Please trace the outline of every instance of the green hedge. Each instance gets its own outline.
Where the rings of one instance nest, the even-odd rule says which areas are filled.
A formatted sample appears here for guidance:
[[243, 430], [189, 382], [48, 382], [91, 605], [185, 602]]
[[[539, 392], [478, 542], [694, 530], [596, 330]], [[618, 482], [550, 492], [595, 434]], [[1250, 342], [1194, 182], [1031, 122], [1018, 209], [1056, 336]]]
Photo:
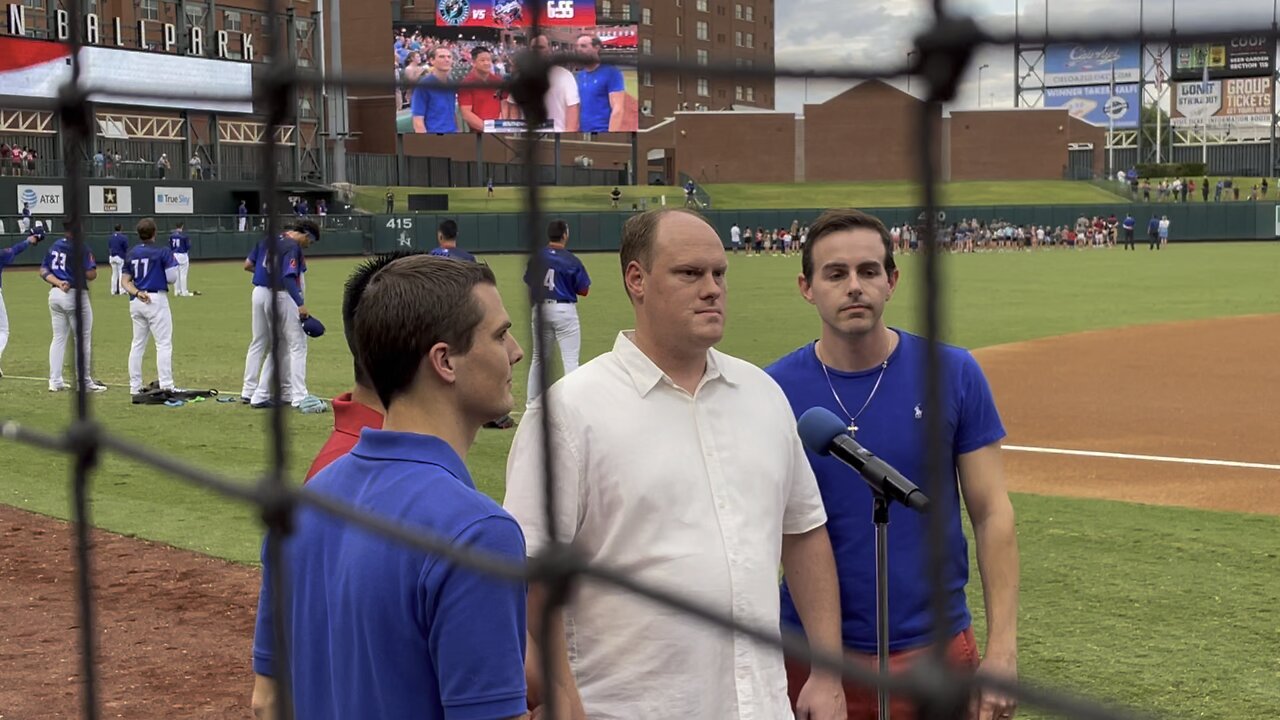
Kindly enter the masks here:
[[1140, 178], [1201, 177], [1206, 176], [1206, 164], [1202, 162], [1194, 162], [1192, 163], [1163, 163], [1159, 164], [1149, 163], [1141, 163], [1136, 166], [1136, 170]]

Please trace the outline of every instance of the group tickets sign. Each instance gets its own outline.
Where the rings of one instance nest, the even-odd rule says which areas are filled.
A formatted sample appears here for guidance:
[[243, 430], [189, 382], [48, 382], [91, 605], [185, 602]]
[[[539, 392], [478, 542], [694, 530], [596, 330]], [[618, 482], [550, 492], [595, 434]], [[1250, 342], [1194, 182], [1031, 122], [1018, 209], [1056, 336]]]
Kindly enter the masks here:
[[1171, 123], [1177, 127], [1217, 127], [1253, 124], [1267, 124], [1271, 116], [1273, 99], [1273, 80], [1269, 77], [1238, 78], [1204, 82], [1176, 82]]

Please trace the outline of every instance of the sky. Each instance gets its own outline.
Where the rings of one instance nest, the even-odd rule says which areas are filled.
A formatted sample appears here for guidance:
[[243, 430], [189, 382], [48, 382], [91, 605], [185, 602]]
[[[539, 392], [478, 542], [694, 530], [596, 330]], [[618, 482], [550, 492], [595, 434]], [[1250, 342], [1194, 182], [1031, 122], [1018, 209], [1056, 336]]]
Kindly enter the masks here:
[[[776, 66], [801, 69], [846, 66], [878, 67], [906, 62], [914, 37], [932, 21], [932, 4], [926, 0], [775, 0]], [[994, 31], [1013, 32], [1016, 7], [1019, 27], [1043, 31], [1048, 3], [1049, 31], [1108, 29], [1139, 31], [1139, 0], [948, 0], [952, 13], [973, 17], [980, 25]], [[1176, 20], [1177, 32], [1208, 31], [1253, 27], [1266, 32], [1271, 26], [1274, 0], [1143, 0], [1143, 26], [1149, 31], [1167, 31]], [[948, 109], [975, 109], [981, 107], [1013, 107], [1015, 58], [1012, 46], [982, 48], [972, 57], [954, 101], [948, 104]], [[819, 103], [852, 86], [849, 81], [811, 80], [778, 80], [775, 85], [776, 109], [801, 112], [804, 102]], [[911, 90], [919, 94], [923, 86], [913, 79]], [[906, 79], [891, 81], [906, 90]]]

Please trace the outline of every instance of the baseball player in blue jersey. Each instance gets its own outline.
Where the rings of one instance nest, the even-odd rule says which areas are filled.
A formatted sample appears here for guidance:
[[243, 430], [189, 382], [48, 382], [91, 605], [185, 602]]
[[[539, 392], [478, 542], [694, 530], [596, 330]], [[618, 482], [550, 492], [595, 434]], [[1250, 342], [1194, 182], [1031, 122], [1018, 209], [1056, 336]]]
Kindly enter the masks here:
[[430, 251], [430, 255], [449, 257], [470, 262], [477, 262], [475, 256], [467, 251], [457, 247], [457, 236], [458, 232], [457, 223], [453, 220], [445, 220], [438, 225], [437, 237], [438, 247]]
[[[65, 237], [53, 243], [42, 262], [39, 276], [50, 285], [49, 300], [53, 334], [49, 355], [50, 372], [49, 391], [56, 392], [70, 388], [64, 381], [63, 370], [66, 347], [72, 328], [76, 328], [77, 341], [82, 343], [87, 376], [82, 379], [84, 390], [91, 392], [102, 392], [108, 388], [93, 379], [91, 357], [93, 314], [87, 287], [80, 287], [72, 274], [73, 262], [73, 247], [70, 238]], [[86, 245], [83, 259], [86, 281], [93, 281], [97, 277], [96, 260]], [[82, 292], [84, 309], [83, 328], [76, 319], [76, 299]]]
[[133, 329], [133, 338], [128, 364], [128, 370], [131, 394], [141, 393], [143, 389], [142, 365], [148, 338], [154, 338], [159, 384], [161, 389], [174, 389], [172, 367], [172, 318], [167, 296], [169, 286], [178, 279], [179, 267], [169, 247], [155, 245], [156, 225], [152, 219], [146, 218], [138, 223], [136, 230], [140, 243], [128, 250], [121, 280], [124, 291], [130, 298], [130, 313]]
[[[291, 350], [299, 342], [304, 342], [302, 327], [299, 321], [309, 316], [299, 281], [303, 268], [302, 249], [319, 239], [319, 228], [313, 221], [303, 220], [289, 225], [278, 239], [276, 259], [280, 264], [284, 290], [276, 293], [277, 322], [280, 326], [282, 338], [290, 349], [280, 355], [281, 385], [281, 402], [289, 402], [295, 392], [291, 385], [292, 374]], [[247, 354], [241, 401], [257, 408], [269, 407], [273, 402], [270, 395], [274, 368], [269, 355], [273, 338], [270, 324], [271, 302], [271, 272], [267, 242], [263, 239], [245, 260], [244, 269], [253, 274], [252, 315], [252, 339]]]
[[111, 277], [110, 294], [114, 295], [125, 294], [121, 283], [122, 271], [125, 261], [125, 257], [128, 251], [128, 239], [122, 231], [122, 226], [117, 224], [112, 235], [109, 240], [109, 261], [112, 273]]
[[195, 295], [188, 289], [188, 284], [190, 241], [188, 236], [185, 232], [185, 224], [180, 222], [170, 236], [170, 250], [178, 264], [179, 270], [177, 281], [175, 285], [175, 295], [182, 297], [189, 297]]
[[[3, 269], [12, 263], [16, 257], [29, 247], [33, 246], [43, 239], [43, 232], [38, 233], [30, 232], [26, 238], [9, 248], [0, 249], [0, 357], [1, 359], [9, 338], [9, 324], [3, 294]], [[0, 378], [4, 377], [3, 372], [0, 368]]]
[[538, 253], [541, 260], [540, 277], [534, 277], [534, 266], [532, 262], [527, 267], [524, 280], [542, 304], [534, 307], [533, 312], [543, 311], [543, 343], [534, 343], [528, 383], [527, 406], [532, 405], [541, 392], [541, 358], [540, 345], [548, 345], [553, 339], [559, 345], [565, 376], [578, 368], [581, 339], [580, 321], [576, 309], [578, 298], [588, 295], [591, 280], [586, 269], [580, 260], [565, 248], [569, 235], [568, 225], [562, 220], [554, 220], [548, 226], [548, 245]]

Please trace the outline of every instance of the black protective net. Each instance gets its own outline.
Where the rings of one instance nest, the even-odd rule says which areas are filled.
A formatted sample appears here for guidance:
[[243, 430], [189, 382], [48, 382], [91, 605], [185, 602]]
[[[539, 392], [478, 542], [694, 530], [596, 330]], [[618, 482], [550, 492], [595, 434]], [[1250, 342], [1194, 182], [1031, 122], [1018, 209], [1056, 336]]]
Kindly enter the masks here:
[[[649, 588], [614, 570], [584, 562], [570, 545], [554, 543], [527, 564], [514, 564], [414, 531], [298, 487], [286, 478], [286, 403], [277, 403], [269, 415], [270, 470], [251, 488], [116, 436], [92, 414], [88, 395], [78, 381], [74, 395], [75, 419], [63, 434], [53, 436], [27, 429], [14, 420], [0, 424], [0, 438], [67, 453], [73, 458], [73, 512], [84, 718], [99, 718], [90, 542], [89, 493], [99, 454], [108, 450], [147, 464], [180, 480], [256, 505], [268, 530], [267, 559], [279, 568], [282, 557], [281, 538], [289, 533], [292, 514], [299, 505], [308, 505], [418, 550], [506, 578], [539, 583], [549, 590], [547, 613], [559, 612], [573, 583], [585, 580], [612, 585], [765, 644], [780, 645], [788, 655], [840, 673], [860, 684], [910, 696], [922, 705], [924, 717], [940, 720], [965, 717], [971, 694], [986, 686], [1014, 695], [1021, 703], [1066, 717], [1097, 720], [1136, 717], [1131, 711], [1109, 707], [1069, 691], [1026, 679], [1016, 682], [956, 672], [944, 664], [947, 628], [935, 622], [935, 653], [906, 674], [884, 677], [844, 658], [812, 651], [803, 637], [768, 627], [745, 627], [722, 614], [672, 594]], [[860, 80], [911, 76], [927, 90], [917, 123], [922, 216], [923, 286], [923, 329], [929, 343], [925, 378], [927, 404], [936, 406], [943, 393], [938, 343], [943, 321], [939, 300], [943, 280], [938, 249], [938, 127], [941, 104], [952, 99], [975, 50], [985, 45], [1032, 45], [1055, 42], [1134, 41], [1134, 33], [1117, 31], [1003, 34], [985, 29], [971, 19], [949, 14], [942, 0], [933, 0], [933, 24], [917, 37], [908, 64], [875, 68], [766, 69], [717, 64], [695, 66], [700, 75]], [[263, 197], [274, 198], [281, 179], [276, 158], [277, 128], [287, 120], [296, 90], [318, 86], [390, 90], [398, 85], [380, 76], [349, 74], [327, 77], [297, 66], [281, 41], [288, 33], [269, 32], [269, 65], [254, 89], [257, 101], [268, 109], [265, 145], [261, 146]], [[84, 159], [93, 127], [88, 106], [94, 90], [81, 84], [80, 39], [72, 37], [72, 79], [58, 98], [67, 185], [73, 273], [84, 284], [84, 237], [79, 194], [86, 189]], [[574, 55], [557, 55], [548, 60], [526, 53], [505, 88], [522, 107], [531, 127], [537, 127], [550, 66], [574, 61]], [[273, 573], [279, 718], [291, 718], [286, 593], [281, 573]], [[944, 516], [957, 510], [936, 502], [929, 526], [930, 562], [926, 571], [932, 585], [934, 617], [943, 617]], [[922, 484], [932, 498], [947, 498], [941, 487], [954, 479], [939, 476], [948, 447], [941, 413], [928, 414], [928, 476]], [[544, 239], [539, 186], [528, 183], [524, 230], [527, 249], [535, 264]], [[273, 397], [280, 397], [279, 352], [287, 352], [272, 292]], [[691, 63], [646, 56], [643, 65], [656, 78], [693, 67]], [[554, 486], [549, 465], [545, 469], [548, 537], [557, 538]], [[1241, 27], [1193, 37], [1218, 40], [1245, 34], [1276, 36], [1274, 25], [1265, 29]], [[269, 0], [266, 27], [284, 28], [286, 19], [278, 0]], [[269, 254], [275, 256], [280, 219], [269, 215], [266, 233]], [[76, 380], [87, 376], [82, 342], [75, 342]], [[83, 7], [68, 2], [72, 27], [82, 27]], [[526, 167], [536, 167], [534, 138], [524, 144]], [[279, 263], [271, 263], [273, 291], [283, 289]], [[1143, 41], [1172, 41], [1172, 33], [1146, 33]], [[534, 342], [545, 342], [540, 313], [536, 314]], [[75, 313], [83, 318], [85, 297], [78, 293]], [[548, 363], [543, 363], [542, 388], [547, 386]], [[146, 99], [148, 91], [141, 87], [131, 94]], [[550, 657], [543, 657], [543, 668], [555, 669]], [[246, 694], [251, 673], [245, 658]], [[546, 707], [547, 716], [555, 717], [556, 707]], [[845, 148], [852, 160], [857, 148]], [[555, 693], [542, 693], [552, 703]]]

